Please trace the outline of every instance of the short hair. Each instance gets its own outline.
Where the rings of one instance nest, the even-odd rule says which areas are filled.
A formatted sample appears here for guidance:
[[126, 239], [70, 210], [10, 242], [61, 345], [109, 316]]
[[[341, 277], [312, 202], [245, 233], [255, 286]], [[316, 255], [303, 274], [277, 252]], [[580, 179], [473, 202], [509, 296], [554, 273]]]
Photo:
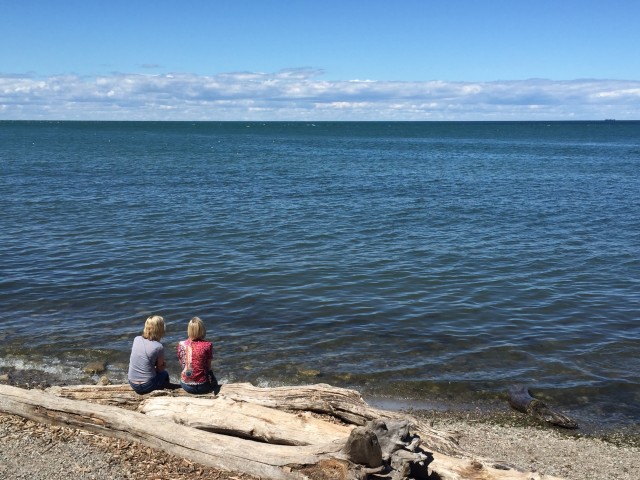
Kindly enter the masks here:
[[165, 334], [165, 323], [163, 317], [156, 315], [152, 315], [147, 318], [144, 329], [143, 336], [146, 339], [150, 340], [159, 341]]
[[188, 335], [189, 339], [194, 340], [203, 340], [206, 334], [206, 329], [204, 324], [202, 320], [198, 317], [194, 317], [189, 321], [188, 328]]

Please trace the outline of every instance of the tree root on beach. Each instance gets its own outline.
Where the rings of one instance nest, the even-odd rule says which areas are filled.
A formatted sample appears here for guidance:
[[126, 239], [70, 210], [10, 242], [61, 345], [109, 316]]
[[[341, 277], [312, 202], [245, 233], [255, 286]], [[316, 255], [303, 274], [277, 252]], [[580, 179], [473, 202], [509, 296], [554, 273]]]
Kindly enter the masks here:
[[220, 395], [191, 396], [179, 390], [157, 391], [147, 395], [136, 395], [127, 385], [103, 386], [53, 387], [46, 392], [0, 385], [0, 411], [37, 421], [80, 428], [107, 436], [140, 443], [206, 466], [273, 479], [305, 478], [346, 480], [368, 478], [398, 480], [405, 478], [440, 480], [469, 479], [549, 479], [553, 477], [496, 466], [480, 459], [473, 459], [460, 450], [452, 435], [434, 429], [410, 415], [376, 409], [365, 403], [358, 392], [323, 384], [296, 387], [258, 388], [248, 384], [223, 385]]
[[508, 389], [509, 399], [509, 404], [516, 410], [530, 415], [544, 422], [565, 428], [572, 429], [578, 428], [577, 422], [567, 416], [555, 411], [550, 408], [543, 402], [533, 397], [530, 392], [528, 387], [524, 385], [513, 385]]

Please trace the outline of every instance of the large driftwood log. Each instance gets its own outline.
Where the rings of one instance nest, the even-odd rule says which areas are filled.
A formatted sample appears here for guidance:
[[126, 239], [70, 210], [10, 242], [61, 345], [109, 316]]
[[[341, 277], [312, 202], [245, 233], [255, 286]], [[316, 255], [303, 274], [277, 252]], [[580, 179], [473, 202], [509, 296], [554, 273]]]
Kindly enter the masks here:
[[[239, 401], [282, 410], [289, 410], [312, 412], [333, 416], [349, 424], [361, 426], [374, 419], [406, 420], [413, 425], [414, 430], [420, 437], [424, 446], [430, 450], [449, 455], [466, 455], [460, 448], [454, 435], [434, 429], [424, 421], [405, 413], [382, 410], [372, 407], [365, 402], [358, 391], [324, 384], [300, 386], [261, 388], [245, 382], [221, 385], [220, 395]], [[81, 386], [53, 387], [48, 390], [62, 397], [124, 407], [131, 409], [138, 409], [147, 396], [160, 397], [187, 396], [183, 389], [158, 391], [145, 396], [141, 396], [132, 391], [129, 385], [109, 385], [107, 386]]]
[[322, 384], [294, 387], [284, 387], [264, 388], [256, 387], [248, 383], [237, 383], [223, 386], [223, 394], [232, 398], [275, 408], [309, 411], [332, 415], [348, 423], [363, 425], [370, 421], [378, 419], [408, 421], [423, 443], [428, 449], [449, 455], [466, 455], [460, 448], [454, 435], [432, 428], [424, 421], [406, 413], [378, 409], [367, 404], [358, 391]]
[[36, 390], [26, 390], [0, 384], [0, 411], [24, 417], [32, 420], [84, 429], [107, 436], [135, 441], [202, 464], [229, 471], [237, 471], [266, 478], [283, 479], [296, 476], [281, 467], [318, 464], [323, 459], [338, 457], [344, 442], [327, 443], [323, 445], [297, 446], [275, 445], [206, 432], [157, 418], [148, 417], [143, 414], [107, 405], [99, 405], [62, 398]]
[[[51, 388], [56, 395], [33, 390], [28, 391], [0, 385], [0, 411], [36, 420], [82, 428], [105, 435], [135, 441], [205, 465], [276, 479], [309, 475], [315, 478], [323, 478], [319, 473], [327, 462], [342, 461], [345, 476], [361, 478], [383, 460], [384, 468], [387, 478], [398, 479], [408, 477], [448, 480], [471, 479], [552, 479], [546, 476], [493, 467], [491, 463], [470, 458], [458, 449], [458, 458], [443, 453], [424, 445], [415, 427], [410, 425], [414, 419], [398, 412], [386, 412], [369, 407], [355, 391], [322, 385], [260, 389], [247, 384], [223, 385], [224, 395], [203, 397], [187, 396], [181, 390], [156, 392], [142, 396], [133, 393], [128, 386], [94, 386]], [[270, 437], [262, 432], [256, 439], [262, 442], [204, 431], [130, 410], [161, 400], [162, 409], [171, 409], [170, 404], [175, 401], [179, 412], [185, 403], [220, 402], [252, 403], [264, 409], [261, 421], [269, 422], [269, 409], [277, 418], [279, 414], [300, 418], [299, 414], [279, 412], [264, 405], [269, 404], [283, 410], [303, 410], [335, 414], [340, 418], [349, 418], [363, 424], [357, 428], [343, 427], [352, 430], [349, 439], [301, 446], [275, 445], [263, 442]], [[251, 432], [237, 425], [226, 432], [239, 431], [243, 437]], [[216, 430], [215, 421], [209, 418], [205, 429]], [[305, 442], [315, 442], [322, 438], [314, 434], [306, 438]], [[441, 437], [449, 438], [449, 434], [438, 432]], [[285, 423], [297, 424], [295, 420], [287, 419]], [[89, 403], [82, 398], [98, 403], [102, 406]], [[353, 461], [366, 464], [362, 466], [354, 465]], [[126, 405], [128, 410], [113, 405]], [[236, 420], [242, 424], [244, 417]], [[203, 403], [205, 413], [208, 404]], [[430, 428], [426, 432], [437, 432]]]
[[165, 418], [179, 424], [207, 431], [276, 444], [289, 445], [310, 445], [338, 441], [345, 442], [351, 433], [352, 428], [339, 424], [323, 421], [306, 414], [300, 413], [296, 415], [279, 410], [236, 400], [223, 396], [217, 398], [187, 397], [165, 397], [151, 397], [141, 404], [140, 411], [149, 417]]

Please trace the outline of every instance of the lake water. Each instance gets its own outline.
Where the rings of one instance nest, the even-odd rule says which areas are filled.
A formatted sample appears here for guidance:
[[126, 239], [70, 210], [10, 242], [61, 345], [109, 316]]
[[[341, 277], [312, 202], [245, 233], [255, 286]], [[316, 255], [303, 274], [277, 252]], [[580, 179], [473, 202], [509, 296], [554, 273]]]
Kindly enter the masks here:
[[130, 344], [150, 313], [162, 314], [167, 322], [166, 348], [173, 378], [180, 372], [173, 352], [192, 315], [203, 318], [215, 350], [214, 368], [221, 381], [249, 381], [259, 385], [326, 383], [356, 388], [368, 395], [418, 403], [438, 399], [448, 402], [502, 401], [508, 384], [525, 383], [566, 414], [611, 425], [631, 425], [640, 423], [640, 122], [352, 123], [306, 123], [0, 122], [0, 369], [41, 369], [64, 381], [86, 381], [83, 367], [92, 360], [104, 360], [111, 380], [125, 381]]

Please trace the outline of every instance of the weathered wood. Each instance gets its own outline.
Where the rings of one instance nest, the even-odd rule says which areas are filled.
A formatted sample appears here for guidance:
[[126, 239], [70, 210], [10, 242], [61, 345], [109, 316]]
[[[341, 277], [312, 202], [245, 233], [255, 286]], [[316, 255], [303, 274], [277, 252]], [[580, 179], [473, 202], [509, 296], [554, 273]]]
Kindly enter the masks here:
[[[406, 420], [385, 420], [378, 418], [354, 429], [342, 450], [343, 456], [353, 462], [373, 468], [380, 466], [383, 460], [393, 467], [394, 473], [404, 472], [413, 478], [421, 478], [417, 473], [427, 471], [427, 466], [442, 479], [482, 478], [487, 479], [524, 479], [553, 478], [538, 475], [492, 467], [493, 462], [470, 458], [456, 459], [446, 456], [434, 455], [420, 448], [422, 443], [420, 437], [410, 433], [410, 423]], [[191, 404], [188, 412], [182, 412], [174, 418], [185, 419], [188, 425], [195, 426], [201, 420], [189, 420], [187, 416], [192, 415], [194, 419], [204, 419], [205, 428], [233, 435], [238, 434], [242, 436], [252, 435], [266, 441], [266, 435], [261, 434], [259, 427], [253, 432], [244, 426], [249, 420], [239, 415], [224, 428], [214, 426], [221, 420], [217, 413], [224, 415], [226, 405], [230, 405], [230, 414], [234, 405], [240, 405], [248, 412], [252, 412], [256, 406], [244, 402], [234, 401], [221, 395], [215, 399], [206, 399], [192, 396], [184, 397], [156, 396], [143, 401], [141, 405], [141, 412], [155, 412], [158, 407], [164, 411], [162, 415], [170, 418], [174, 410], [180, 411], [186, 405]], [[257, 407], [259, 417], [268, 421], [270, 413], [274, 415], [274, 422], [282, 425], [284, 429], [275, 436], [287, 438], [286, 426], [294, 415], [266, 407]], [[322, 437], [314, 435], [304, 438], [310, 442], [321, 442]], [[280, 391], [278, 395], [286, 405], [290, 405]], [[318, 398], [309, 400], [314, 405], [318, 406]], [[334, 425], [317, 419], [318, 424]], [[314, 388], [316, 396], [322, 390]], [[290, 387], [289, 391], [296, 390], [300, 387]], [[238, 398], [248, 398], [243, 395], [234, 395]], [[438, 460], [429, 465], [434, 457]], [[325, 409], [319, 410], [326, 414]]]
[[412, 429], [421, 439], [423, 445], [432, 450], [449, 455], [467, 455], [459, 447], [456, 437], [448, 432], [437, 430], [429, 426], [425, 421], [404, 412], [397, 412], [378, 409], [367, 404], [358, 391], [324, 384], [317, 384], [304, 386], [263, 388], [254, 386], [249, 383], [236, 383], [223, 386], [221, 392], [228, 397], [275, 408], [283, 408], [289, 410], [313, 411], [318, 413], [332, 415], [348, 423], [363, 425], [372, 420], [378, 419], [406, 421], [412, 425]]
[[115, 406], [131, 410], [137, 410], [143, 400], [151, 396], [162, 395], [187, 395], [182, 389], [154, 391], [146, 395], [140, 395], [134, 392], [129, 384], [118, 384], [114, 385], [91, 385], [55, 386], [49, 387], [46, 391], [60, 397], [75, 400], [80, 400], [98, 404]]
[[[282, 478], [296, 472], [312, 472], [316, 479], [324, 466], [343, 465], [343, 478], [366, 474], [370, 469], [349, 470], [344, 451], [350, 449], [343, 443], [342, 452], [336, 451], [339, 440], [328, 446], [270, 446], [284, 449], [276, 452], [263, 452], [260, 443], [202, 431], [152, 418], [133, 412], [124, 412], [144, 418], [152, 433], [141, 434], [136, 426], [131, 433], [126, 427], [127, 421], [115, 423], [110, 412], [125, 411], [121, 408], [97, 407], [107, 418], [87, 413], [83, 406], [87, 402], [70, 400], [62, 417], [59, 408], [37, 407], [43, 401], [38, 396], [24, 406], [17, 400], [7, 407], [6, 395], [0, 386], [0, 410], [51, 423], [62, 423], [88, 429], [106, 435], [135, 440], [203, 464], [237, 471], [257, 474], [266, 478]], [[447, 441], [443, 444], [455, 450], [455, 457], [432, 448], [416, 434], [421, 430], [412, 426], [410, 436], [404, 427], [415, 423], [413, 417], [397, 412], [387, 412], [370, 407], [363, 401], [358, 392], [325, 385], [298, 387], [258, 388], [248, 384], [223, 385], [224, 395], [237, 401], [250, 401], [258, 405], [274, 407], [285, 410], [304, 410], [333, 415], [363, 425], [380, 415], [370, 428], [377, 433], [385, 450], [386, 468], [393, 464], [396, 469], [386, 473], [387, 477], [401, 478], [401, 469], [414, 477], [421, 478], [410, 469], [418, 464], [423, 472], [428, 461], [430, 477], [445, 480], [476, 479], [494, 480], [511, 479], [551, 480], [555, 477], [508, 469], [484, 460], [471, 458], [459, 449], [448, 433], [427, 428], [426, 432], [435, 432]], [[116, 404], [131, 409], [150, 399], [183, 402], [185, 397], [196, 403], [215, 396], [188, 396], [182, 391], [162, 391], [140, 396], [131, 391], [128, 385], [112, 386], [90, 386], [53, 388], [49, 390], [63, 397], [90, 399], [103, 405]], [[183, 436], [184, 429], [195, 432], [184, 436], [197, 439], [196, 443], [215, 444], [217, 457], [201, 447], [192, 450], [176, 439]], [[244, 459], [247, 451], [257, 452], [257, 458]], [[380, 428], [393, 430], [386, 439]], [[400, 450], [394, 452], [394, 443], [402, 443]], [[380, 420], [384, 420], [389, 424], [381, 427]], [[398, 428], [389, 428], [395, 421]], [[378, 472], [377, 477], [381, 477], [385, 472]]]
[[381, 467], [383, 463], [382, 451], [376, 435], [370, 430], [364, 427], [355, 427], [352, 431], [345, 445], [342, 450], [345, 455], [353, 462], [374, 468]]
[[143, 414], [107, 405], [97, 405], [82, 401], [65, 399], [37, 390], [26, 390], [0, 384], [0, 411], [37, 421], [83, 429], [107, 436], [139, 442], [146, 445], [195, 462], [224, 470], [247, 473], [265, 478], [281, 479], [296, 478], [286, 466], [313, 465], [325, 458], [340, 457], [339, 452], [345, 442], [328, 443], [324, 445], [296, 446], [272, 445], [198, 430], [161, 419], [148, 417]]
[[353, 427], [323, 421], [313, 417], [307, 412], [294, 414], [221, 396], [217, 398], [205, 398], [192, 396], [168, 397], [147, 398], [140, 406], [140, 411], [150, 417], [165, 418], [179, 424], [203, 430], [276, 444], [291, 445], [310, 445], [338, 441], [346, 442]]
[[508, 389], [509, 399], [509, 404], [515, 409], [519, 411], [530, 415], [537, 419], [547, 423], [565, 428], [572, 429], [578, 428], [577, 422], [565, 415], [553, 410], [540, 400], [532, 396], [528, 387], [524, 385], [513, 385]]
[[377, 417], [379, 412], [364, 402], [360, 393], [355, 390], [337, 387], [326, 384], [318, 384], [292, 387], [288, 386], [266, 388], [256, 387], [249, 383], [235, 383], [225, 385], [221, 388], [221, 393], [231, 398], [274, 408], [284, 408], [291, 410], [313, 411], [319, 413], [332, 415], [348, 423], [359, 425], [363, 425], [368, 421]]
[[525, 472], [504, 467], [496, 468], [485, 462], [482, 462], [472, 458], [456, 458], [433, 452], [429, 469], [438, 475], [442, 472], [443, 476], [433, 477], [442, 480], [563, 480], [558, 477], [545, 475], [536, 472]]
[[[305, 411], [331, 415], [347, 423], [355, 425], [364, 425], [369, 421], [376, 419], [407, 421], [412, 425], [412, 429], [421, 439], [423, 445], [428, 449], [449, 455], [463, 456], [467, 455], [460, 448], [454, 435], [432, 428], [424, 421], [406, 413], [381, 410], [367, 405], [358, 391], [324, 384], [301, 386], [273, 387], [268, 388], [256, 387], [247, 382], [221, 385], [220, 395], [236, 400], [258, 405], [284, 410]], [[189, 396], [182, 389], [157, 391], [141, 396], [132, 391], [129, 385], [117, 385], [99, 386], [77, 386], [53, 387], [48, 390], [62, 397], [120, 406], [131, 409], [137, 409], [146, 397], [172, 397]]]

